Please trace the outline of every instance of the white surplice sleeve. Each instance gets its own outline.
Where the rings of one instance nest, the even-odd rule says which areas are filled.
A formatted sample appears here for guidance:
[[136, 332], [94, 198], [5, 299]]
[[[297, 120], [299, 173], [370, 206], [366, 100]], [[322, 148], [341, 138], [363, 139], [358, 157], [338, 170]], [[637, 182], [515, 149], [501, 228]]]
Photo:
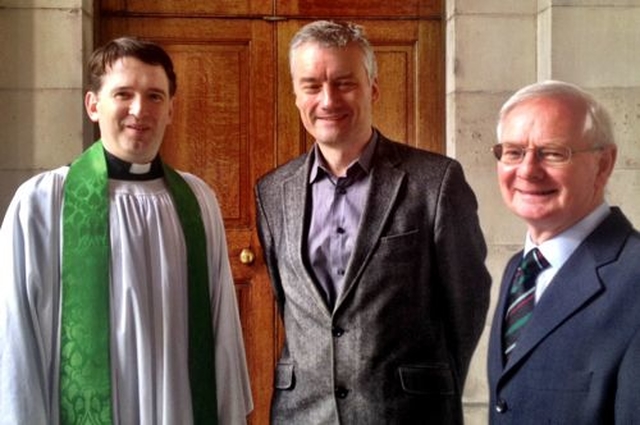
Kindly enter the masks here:
[[216, 382], [219, 420], [220, 425], [246, 424], [246, 417], [253, 408], [249, 377], [234, 285], [230, 267], [225, 232], [219, 205], [212, 190], [200, 179], [188, 173], [181, 173], [192, 188], [200, 203], [208, 241], [207, 245], [209, 261], [210, 289], [215, 340]]
[[0, 230], [0, 424], [58, 424], [58, 405], [51, 402], [58, 399], [58, 369], [57, 354], [58, 350], [57, 325], [59, 317], [59, 257], [60, 237], [59, 230], [60, 210], [64, 172], [60, 169], [36, 176], [25, 182], [17, 191], [7, 211]]

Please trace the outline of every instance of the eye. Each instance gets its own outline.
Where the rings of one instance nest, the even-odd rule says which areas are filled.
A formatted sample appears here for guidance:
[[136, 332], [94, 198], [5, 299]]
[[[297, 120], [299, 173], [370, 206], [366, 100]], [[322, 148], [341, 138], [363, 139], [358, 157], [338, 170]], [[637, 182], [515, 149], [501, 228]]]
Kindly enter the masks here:
[[158, 103], [163, 102], [165, 98], [164, 94], [160, 93], [151, 93], [149, 96], [149, 97], [153, 102]]
[[131, 98], [132, 96], [133, 95], [129, 92], [125, 91], [118, 91], [114, 93], [114, 97], [119, 100], [126, 100]]
[[542, 161], [546, 161], [550, 163], [560, 163], [565, 162], [569, 159], [567, 150], [559, 147], [547, 147], [539, 149], [538, 154]]
[[339, 81], [336, 85], [339, 90], [344, 91], [348, 91], [352, 89], [356, 86], [356, 83], [352, 81], [348, 80], [342, 80], [344, 81]]
[[522, 158], [523, 154], [523, 148], [517, 145], [503, 144], [502, 147], [502, 153], [501, 158], [505, 161], [518, 161]]

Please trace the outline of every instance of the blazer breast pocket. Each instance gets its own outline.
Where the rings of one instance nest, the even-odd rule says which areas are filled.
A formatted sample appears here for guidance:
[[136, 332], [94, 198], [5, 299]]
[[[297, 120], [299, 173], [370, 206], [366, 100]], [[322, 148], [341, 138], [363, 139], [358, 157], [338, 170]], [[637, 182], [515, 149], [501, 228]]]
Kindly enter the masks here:
[[446, 363], [432, 363], [434, 364], [412, 365], [403, 365], [398, 368], [402, 388], [406, 393], [414, 395], [440, 395], [449, 396], [455, 394], [455, 385], [451, 369]]
[[418, 229], [414, 229], [407, 232], [390, 235], [386, 235], [380, 238], [380, 240], [377, 254], [387, 260], [397, 263], [409, 262], [413, 260], [419, 248], [419, 237], [420, 233]]

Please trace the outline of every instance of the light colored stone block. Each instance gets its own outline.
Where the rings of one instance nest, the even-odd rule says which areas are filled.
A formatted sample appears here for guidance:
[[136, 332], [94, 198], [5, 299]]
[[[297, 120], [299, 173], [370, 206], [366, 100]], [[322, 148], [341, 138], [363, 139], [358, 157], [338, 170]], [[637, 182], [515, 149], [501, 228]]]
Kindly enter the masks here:
[[82, 100], [82, 90], [26, 90], [0, 91], [0, 169], [8, 170], [25, 169], [53, 168], [66, 164], [82, 151], [82, 138], [83, 120], [86, 120]]
[[[551, 3], [555, 6], [567, 6], [584, 7], [588, 6], [607, 7], [634, 6], [640, 6], [640, 0], [552, 0]], [[546, 0], [544, 1], [548, 2], [551, 0]]]
[[447, 127], [447, 154], [457, 159], [467, 167], [491, 167], [495, 166], [495, 160], [490, 151], [491, 146], [497, 143], [496, 130], [497, 119], [500, 107], [513, 92], [459, 92], [461, 93], [448, 94], [446, 99], [447, 105], [446, 123]]
[[22, 0], [0, 0], [0, 7], [7, 8], [36, 9], [49, 8], [49, 9], [72, 8], [83, 8], [88, 11], [90, 6], [92, 9], [92, 0], [32, 0], [28, 1]]
[[15, 193], [15, 192], [20, 185], [29, 178], [38, 173], [45, 170], [0, 170], [0, 224], [12, 199]]
[[468, 404], [464, 406], [464, 423], [467, 425], [486, 425], [488, 422], [488, 407], [486, 404], [474, 405], [468, 405]]
[[535, 11], [537, 6], [537, 0], [485, 0], [481, 1], [475, 0], [457, 0], [446, 2], [451, 5], [450, 10], [452, 14], [503, 14], [507, 15], [520, 14], [532, 15]]
[[0, 9], [0, 81], [0, 88], [73, 88], [82, 86], [83, 64], [82, 60], [83, 42], [83, 12], [79, 9]]
[[551, 38], [551, 77], [557, 79], [565, 79], [586, 87], [624, 87], [640, 85], [640, 56], [637, 50], [640, 45], [640, 7], [553, 7], [549, 34], [540, 35]]
[[610, 179], [606, 191], [606, 198], [610, 205], [620, 207], [627, 217], [634, 225], [638, 229], [640, 229], [640, 203], [638, 200], [640, 197], [640, 170], [615, 170]]
[[513, 15], [505, 16], [483, 15], [461, 15], [452, 19], [454, 34], [448, 33], [448, 71], [449, 83], [447, 88], [448, 92], [455, 91], [501, 91], [515, 89], [535, 79], [536, 57], [536, 22], [534, 16]]
[[618, 148], [618, 153], [616, 165], [616, 170], [640, 170], [640, 87], [628, 88], [589, 89], [589, 92], [609, 111], [613, 124], [614, 135]]

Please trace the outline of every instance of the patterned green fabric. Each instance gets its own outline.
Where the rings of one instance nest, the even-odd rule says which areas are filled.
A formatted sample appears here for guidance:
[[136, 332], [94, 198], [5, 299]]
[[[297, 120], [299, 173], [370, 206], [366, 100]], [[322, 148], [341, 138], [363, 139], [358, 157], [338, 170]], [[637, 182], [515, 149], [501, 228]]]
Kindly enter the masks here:
[[[113, 424], [111, 396], [110, 369], [109, 289], [110, 281], [109, 201], [107, 167], [101, 142], [97, 142], [72, 164], [65, 181], [63, 215], [62, 295], [60, 370], [60, 419], [62, 424]], [[189, 186], [179, 174], [163, 164], [167, 184], [174, 200], [185, 238], [187, 248], [189, 293], [189, 363], [194, 424], [217, 424], [217, 406], [215, 388], [215, 369], [212, 322], [209, 299], [206, 239], [198, 202]]]

